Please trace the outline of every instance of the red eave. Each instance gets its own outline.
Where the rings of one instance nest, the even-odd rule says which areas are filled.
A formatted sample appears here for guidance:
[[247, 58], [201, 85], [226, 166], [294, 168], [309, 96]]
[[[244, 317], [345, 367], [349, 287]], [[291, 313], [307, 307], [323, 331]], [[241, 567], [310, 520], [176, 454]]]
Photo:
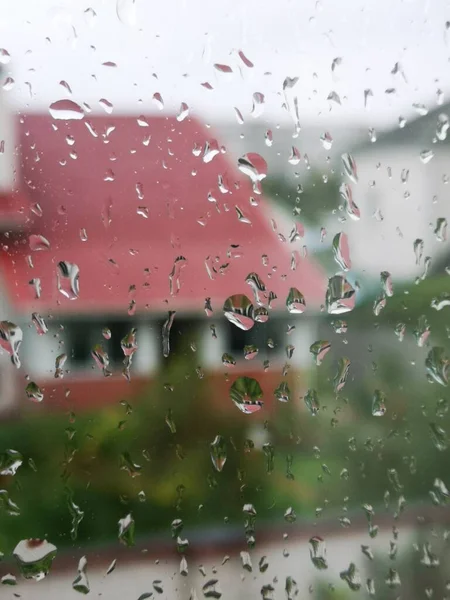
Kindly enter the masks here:
[[[291, 270], [291, 252], [301, 250], [302, 242], [283, 242], [270, 226], [270, 209], [264, 197], [256, 207], [250, 203], [250, 197], [255, 196], [248, 178], [239, 172], [226, 154], [219, 153], [208, 163], [192, 152], [194, 147], [204, 148], [206, 142], [213, 144], [211, 132], [193, 118], [179, 123], [175, 117], [147, 117], [147, 127], [140, 126], [135, 116], [89, 117], [89, 129], [84, 121], [56, 122], [46, 115], [27, 115], [21, 124], [21, 170], [30, 187], [30, 196], [42, 207], [43, 217], [33, 216], [28, 233], [44, 235], [50, 244], [50, 250], [31, 252], [27, 236], [3, 249], [0, 260], [11, 300], [20, 311], [101, 312], [126, 313], [131, 299], [129, 288], [136, 285], [136, 311], [164, 311], [169, 310], [202, 311], [205, 297], [211, 297], [214, 309], [222, 304], [227, 296], [238, 293], [253, 294], [244, 279], [252, 270], [261, 277], [267, 288], [278, 296], [275, 306], [283, 306], [290, 286], [296, 287], [303, 293], [310, 308], [323, 303], [326, 278], [311, 259], [299, 259], [296, 270]], [[59, 260], [76, 263], [80, 270], [80, 297], [73, 301], [66, 299], [56, 289], [56, 271]], [[169, 294], [169, 275], [178, 256], [184, 256], [188, 262], [181, 272], [179, 293]], [[38, 301], [28, 281], [35, 278], [41, 279], [42, 295]], [[218, 271], [213, 280], [208, 276], [205, 260]], [[236, 206], [249, 218], [251, 225], [238, 220]], [[148, 219], [136, 214], [139, 206], [148, 208]], [[224, 195], [218, 188], [219, 175], [228, 189]], [[87, 231], [87, 242], [80, 238], [81, 228]], [[34, 268], [26, 260], [30, 253]], [[261, 258], [267, 256], [266, 267]]]

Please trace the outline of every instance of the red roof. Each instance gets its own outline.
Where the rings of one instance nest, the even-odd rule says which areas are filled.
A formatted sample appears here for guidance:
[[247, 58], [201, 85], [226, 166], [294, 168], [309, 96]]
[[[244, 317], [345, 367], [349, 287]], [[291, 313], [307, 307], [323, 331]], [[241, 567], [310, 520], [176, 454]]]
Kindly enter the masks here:
[[[135, 285], [136, 311], [143, 311], [147, 304], [151, 310], [202, 310], [204, 299], [210, 296], [215, 310], [230, 294], [243, 293], [253, 297], [245, 277], [254, 270], [278, 297], [278, 306], [283, 305], [290, 286], [295, 286], [304, 294], [307, 304], [319, 305], [324, 299], [325, 281], [320, 270], [308, 259], [301, 259], [295, 271], [290, 269], [291, 251], [301, 249], [301, 243], [282, 242], [271, 228], [269, 208], [262, 197], [258, 206], [251, 206], [252, 185], [225, 153], [219, 153], [206, 164], [202, 158], [205, 141], [214, 144], [211, 132], [193, 118], [178, 122], [175, 117], [95, 116], [76, 121], [55, 121], [48, 115], [26, 115], [20, 126], [21, 171], [33, 203], [39, 203], [43, 213], [41, 217], [33, 215], [28, 232], [2, 252], [1, 263], [11, 300], [19, 310], [126, 312], [130, 301], [129, 287]], [[80, 298], [72, 302], [57, 291], [56, 272], [59, 260], [74, 263], [79, 267]], [[179, 292], [170, 296], [168, 277], [178, 256], [184, 256], [188, 261], [181, 272]], [[42, 235], [50, 242], [50, 249], [31, 252], [28, 238], [30, 233]], [[41, 278], [42, 297], [36, 301], [33, 287], [28, 284], [32, 278]], [[218, 272], [211, 281], [205, 266], [207, 257]], [[239, 207], [252, 224], [239, 221], [235, 207]], [[228, 193], [221, 193], [218, 184], [218, 176], [223, 177]], [[138, 207], [147, 207], [148, 218], [138, 215]], [[87, 241], [81, 240], [80, 229], [86, 229]], [[194, 146], [203, 150], [199, 157], [193, 154]], [[268, 255], [268, 265], [263, 266], [262, 255]], [[32, 257], [34, 269], [27, 262], [28, 254]]]

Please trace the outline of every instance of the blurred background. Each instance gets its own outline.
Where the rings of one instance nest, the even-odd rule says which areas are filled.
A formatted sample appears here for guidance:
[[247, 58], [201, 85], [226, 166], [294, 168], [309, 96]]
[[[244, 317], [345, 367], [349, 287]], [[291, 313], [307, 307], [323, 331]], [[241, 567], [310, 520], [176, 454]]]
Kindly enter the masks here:
[[0, 42], [0, 577], [2, 596], [50, 600], [88, 593], [116, 598], [346, 598], [358, 593], [381, 598], [446, 598], [450, 594], [448, 341], [450, 333], [450, 249], [447, 236], [450, 151], [448, 2], [347, 0], [339, 3], [282, 1], [276, 7], [253, 1], [148, 3], [143, 0], [3, 2]]

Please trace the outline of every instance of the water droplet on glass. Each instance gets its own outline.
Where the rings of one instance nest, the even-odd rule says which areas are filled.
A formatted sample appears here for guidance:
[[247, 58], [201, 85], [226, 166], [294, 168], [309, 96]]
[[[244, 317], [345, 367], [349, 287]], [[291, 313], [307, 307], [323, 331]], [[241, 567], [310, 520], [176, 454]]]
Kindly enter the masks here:
[[414, 253], [416, 258], [416, 265], [419, 265], [423, 254], [424, 246], [424, 242], [423, 240], [418, 238], [414, 241], [413, 246]]
[[210, 579], [203, 585], [202, 590], [204, 597], [206, 598], [221, 599], [222, 593], [218, 579]]
[[316, 416], [319, 411], [320, 407], [318, 398], [317, 391], [313, 389], [308, 389], [304, 397], [304, 401], [306, 406], [310, 412], [312, 416]]
[[254, 324], [254, 307], [249, 298], [242, 294], [237, 294], [229, 297], [225, 302], [223, 308], [224, 314], [227, 319], [239, 328], [246, 331], [252, 328]]
[[241, 172], [248, 176], [253, 184], [255, 191], [255, 186], [267, 176], [267, 164], [263, 157], [256, 153], [248, 153], [238, 159], [238, 167]]
[[330, 342], [322, 340], [318, 340], [311, 345], [309, 351], [314, 356], [317, 367], [321, 365], [324, 358], [331, 348]]
[[182, 256], [178, 256], [174, 262], [173, 268], [169, 276], [169, 292], [172, 297], [178, 293], [181, 288], [181, 271], [186, 267], [187, 263], [187, 259]]
[[236, 361], [232, 355], [228, 353], [224, 353], [222, 356], [222, 362], [223, 366], [228, 367], [233, 367], [236, 365]]
[[118, 537], [119, 541], [128, 547], [134, 546], [135, 521], [130, 513], [123, 518], [118, 521], [119, 530]]
[[67, 360], [67, 354], [63, 353], [59, 355], [58, 355], [55, 360], [55, 373], [54, 377], [57, 378], [63, 378], [64, 374], [63, 368]]
[[73, 101], [68, 99], [63, 99], [52, 103], [49, 107], [49, 111], [53, 119], [66, 121], [71, 120], [78, 120], [83, 119], [84, 115], [84, 111], [82, 107]]
[[116, 13], [118, 18], [121, 23], [127, 26], [132, 27], [136, 25], [136, 0], [117, 0], [116, 7]]
[[393, 290], [392, 277], [390, 273], [386, 271], [382, 271], [380, 274], [380, 278], [383, 291], [386, 296], [391, 297], [393, 296]]
[[286, 305], [289, 313], [294, 314], [301, 314], [305, 311], [306, 307], [306, 303], [303, 295], [297, 288], [291, 287], [288, 294], [286, 301]]
[[424, 150], [420, 152], [420, 159], [423, 164], [426, 164], [430, 162], [434, 156], [434, 152], [430, 150]]
[[279, 401], [284, 402], [288, 402], [290, 399], [290, 395], [291, 393], [288, 385], [286, 381], [282, 381], [277, 387], [274, 391], [275, 398]]
[[90, 591], [90, 587], [89, 582], [87, 576], [87, 560], [84, 555], [80, 560], [78, 566], [78, 573], [76, 577], [72, 583], [72, 588], [76, 591], [83, 594], [88, 594]]
[[13, 551], [13, 555], [17, 562], [20, 571], [24, 578], [38, 581], [43, 580], [50, 570], [57, 551], [57, 547], [46, 540], [32, 539], [26, 539], [19, 542]]
[[347, 235], [342, 232], [335, 235], [333, 239], [332, 247], [335, 260], [343, 271], [348, 271], [351, 267], [351, 262]]
[[340, 572], [340, 578], [346, 582], [349, 588], [353, 591], [358, 591], [361, 587], [361, 580], [359, 572], [354, 563], [350, 563], [350, 564], [347, 570]]
[[333, 140], [330, 133], [328, 131], [326, 132], [320, 136], [320, 140], [324, 149], [329, 150], [332, 148]]
[[347, 380], [350, 364], [350, 360], [345, 357], [341, 357], [338, 361], [337, 371], [334, 380], [334, 389], [337, 394], [345, 385]]
[[168, 311], [168, 317], [164, 323], [162, 329], [162, 338], [163, 356], [166, 358], [170, 355], [170, 331], [173, 324], [174, 319], [176, 311]]
[[39, 387], [35, 382], [29, 382], [25, 389], [26, 394], [28, 398], [34, 402], [38, 403], [42, 401], [44, 397], [43, 393]]
[[246, 360], [250, 360], [254, 359], [257, 355], [259, 351], [259, 350], [255, 345], [251, 344], [249, 345], [245, 345], [244, 348], [244, 357]]
[[176, 118], [177, 118], [177, 121], [181, 122], [185, 120], [189, 115], [189, 107], [185, 102], [181, 102], [180, 108]]
[[0, 321], [0, 347], [10, 354], [12, 363], [18, 368], [20, 368], [21, 364], [18, 353], [23, 339], [23, 333], [20, 327], [8, 321]]
[[243, 376], [238, 378], [237, 378], [230, 388], [230, 396], [235, 405], [245, 414], [251, 414], [258, 411], [262, 408], [263, 404], [262, 398], [263, 394], [262, 390], [257, 380], [250, 377]]
[[326, 295], [326, 303], [328, 314], [342, 314], [353, 310], [355, 303], [355, 290], [343, 275], [335, 275], [329, 279]]
[[160, 93], [156, 92], [157, 93], [154, 93], [152, 98], [153, 102], [157, 107], [159, 110], [163, 110], [164, 106], [164, 102], [162, 97]]
[[291, 153], [288, 159], [289, 164], [294, 165], [294, 166], [298, 165], [301, 159], [301, 157], [300, 153], [296, 147], [292, 146], [291, 151]]
[[[12, 501], [7, 490], [0, 490], [0, 510], [2, 510], [9, 516], [20, 516], [20, 509], [18, 505]], [[0, 559], [2, 556], [0, 554]]]
[[222, 471], [226, 461], [227, 457], [227, 452], [225, 439], [221, 435], [217, 435], [214, 440], [210, 445], [211, 460], [215, 468], [218, 472]]
[[338, 94], [333, 90], [328, 94], [327, 99], [328, 101], [332, 101], [339, 105], [341, 105], [341, 100]]
[[438, 117], [438, 121], [436, 130], [436, 134], [437, 138], [441, 141], [443, 141], [446, 139], [448, 130], [450, 126], [450, 120], [447, 114], [441, 113]]
[[386, 412], [386, 402], [385, 404], [386, 399], [385, 394], [379, 390], [375, 390], [372, 400], [372, 415], [377, 417], [384, 416]]
[[328, 565], [326, 559], [326, 546], [325, 541], [320, 536], [315, 536], [310, 538], [309, 542], [310, 548], [310, 554], [311, 560], [315, 567], [319, 570], [324, 570], [328, 568]]
[[97, 366], [103, 373], [105, 377], [111, 376], [111, 371], [108, 370], [109, 364], [109, 356], [100, 344], [96, 344], [91, 351], [91, 355], [95, 362]]
[[341, 157], [345, 173], [353, 183], [357, 183], [358, 181], [357, 169], [356, 164], [353, 157], [348, 153], [344, 153]]
[[5, 65], [9, 63], [11, 58], [10, 55], [10, 54], [6, 49], [2, 48], [0, 48], [0, 64], [1, 64]]
[[448, 223], [446, 218], [438, 218], [436, 222], [436, 226], [434, 231], [437, 241], [441, 242], [445, 242], [447, 239], [447, 227]]
[[7, 476], [9, 475], [14, 476], [19, 468], [23, 462], [23, 457], [21, 453], [17, 451], [12, 449], [8, 449], [0, 453], [0, 476]]
[[243, 569], [247, 570], [248, 572], [252, 572], [252, 563], [250, 555], [247, 551], [241, 551], [240, 554], [241, 561]]
[[265, 97], [263, 93], [257, 92], [255, 92], [252, 97], [253, 102], [251, 112], [251, 114], [253, 118], [257, 118], [263, 114], [264, 110]]
[[440, 347], [433, 347], [430, 351], [425, 361], [425, 364], [427, 372], [433, 380], [443, 386], [447, 386], [448, 380], [448, 370], [449, 362], [444, 348]]
[[78, 298], [79, 294], [79, 269], [76, 264], [65, 261], [59, 261], [57, 268], [57, 289], [61, 294], [70, 300], [74, 300]]
[[44, 319], [37, 313], [32, 313], [32, 321], [35, 326], [38, 335], [43, 335], [47, 333], [48, 332], [48, 328]]

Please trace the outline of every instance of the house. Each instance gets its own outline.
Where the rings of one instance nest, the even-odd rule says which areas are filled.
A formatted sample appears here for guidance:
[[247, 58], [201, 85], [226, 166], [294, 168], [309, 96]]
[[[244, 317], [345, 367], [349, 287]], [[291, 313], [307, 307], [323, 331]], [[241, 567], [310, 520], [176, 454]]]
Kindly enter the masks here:
[[326, 226], [331, 236], [338, 231], [345, 231], [348, 236], [353, 269], [362, 280], [370, 281], [379, 280], [381, 271], [387, 271], [392, 274], [394, 282], [425, 276], [428, 271], [426, 257], [431, 257], [431, 266], [446, 252], [446, 223], [450, 218], [450, 210], [446, 198], [448, 194], [450, 148], [447, 138], [450, 114], [450, 105], [439, 106], [428, 112], [425, 106], [416, 106], [418, 117], [410, 121], [400, 118], [398, 126], [392, 130], [378, 133], [369, 131], [366, 143], [358, 143], [348, 148], [356, 165], [357, 183], [351, 181], [345, 174], [342, 162], [339, 166], [344, 182], [350, 185], [353, 198], [361, 213], [359, 221], [348, 217], [343, 224], [335, 218], [330, 218]]
[[[215, 139], [211, 131], [194, 118], [89, 114], [86, 107], [74, 113], [72, 101], [66, 100], [62, 119], [46, 114], [26, 114], [18, 118], [15, 186], [26, 191], [27, 205], [20, 203], [21, 224], [4, 229], [0, 259], [3, 295], [2, 318], [17, 324], [24, 330], [20, 354], [25, 374], [44, 391], [44, 406], [90, 406], [117, 401], [138, 392], [173, 357], [195, 350], [197, 363], [205, 375], [223, 377], [222, 354], [231, 353], [237, 362], [233, 373], [255, 374], [267, 394], [268, 403], [280, 379], [281, 365], [289, 362], [294, 370], [310, 362], [309, 346], [314, 340], [314, 317], [325, 296], [325, 279], [316, 265], [302, 254], [301, 230], [278, 231], [257, 185], [265, 173], [254, 174], [251, 160], [258, 161], [258, 155], [243, 157], [240, 172], [237, 163]], [[254, 293], [264, 306], [272, 296], [270, 319], [245, 332], [223, 318], [223, 302], [232, 295], [245, 294], [255, 302]], [[137, 346], [128, 380], [122, 376], [124, 352], [120, 341], [136, 327]], [[292, 286], [305, 295], [306, 314], [289, 314], [285, 300]], [[170, 350], [163, 351], [161, 333], [169, 311], [176, 311], [170, 333]], [[255, 344], [260, 351], [253, 361], [244, 360], [243, 345]], [[26, 403], [25, 382], [21, 377], [17, 396]], [[270, 357], [271, 365], [266, 374], [261, 363]], [[100, 343], [96, 363], [91, 350]]]

